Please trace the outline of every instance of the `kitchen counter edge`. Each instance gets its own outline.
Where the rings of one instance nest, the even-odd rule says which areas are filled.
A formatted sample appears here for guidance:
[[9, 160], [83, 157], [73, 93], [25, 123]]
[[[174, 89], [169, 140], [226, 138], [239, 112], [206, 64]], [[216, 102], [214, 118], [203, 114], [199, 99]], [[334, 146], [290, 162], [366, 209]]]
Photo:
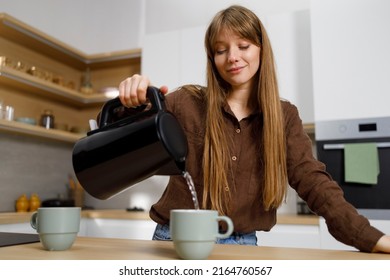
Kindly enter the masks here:
[[[82, 210], [82, 218], [97, 219], [112, 219], [135, 220], [150, 220], [149, 213], [142, 211], [129, 211], [118, 209], [103, 209], [99, 210]], [[315, 215], [304, 215], [286, 214], [278, 214], [277, 219], [277, 224], [296, 225], [319, 225], [319, 217]], [[0, 214], [0, 224], [12, 224], [29, 222], [31, 216], [33, 212], [5, 212]]]

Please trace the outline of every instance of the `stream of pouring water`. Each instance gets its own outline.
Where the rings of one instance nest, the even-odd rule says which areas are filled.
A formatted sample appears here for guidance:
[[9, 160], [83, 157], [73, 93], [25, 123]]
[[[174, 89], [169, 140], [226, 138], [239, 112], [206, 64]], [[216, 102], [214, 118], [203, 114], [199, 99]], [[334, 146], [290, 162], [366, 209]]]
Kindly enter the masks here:
[[196, 192], [193, 180], [189, 173], [186, 170], [184, 173], [183, 171], [183, 176], [186, 180], [188, 186], [191, 193], [192, 199], [194, 204], [194, 208], [197, 210], [199, 210], [199, 204], [197, 196], [197, 192]]

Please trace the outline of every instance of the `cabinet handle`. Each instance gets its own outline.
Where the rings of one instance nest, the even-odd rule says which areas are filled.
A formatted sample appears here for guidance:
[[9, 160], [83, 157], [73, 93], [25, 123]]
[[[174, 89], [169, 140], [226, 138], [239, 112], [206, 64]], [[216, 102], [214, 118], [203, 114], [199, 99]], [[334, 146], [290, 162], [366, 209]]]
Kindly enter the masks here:
[[[324, 144], [323, 147], [324, 150], [331, 150], [344, 149], [345, 145], [346, 144]], [[379, 148], [388, 148], [390, 147], [390, 143], [388, 142], [383, 142], [379, 143], [376, 143], [378, 149]]]

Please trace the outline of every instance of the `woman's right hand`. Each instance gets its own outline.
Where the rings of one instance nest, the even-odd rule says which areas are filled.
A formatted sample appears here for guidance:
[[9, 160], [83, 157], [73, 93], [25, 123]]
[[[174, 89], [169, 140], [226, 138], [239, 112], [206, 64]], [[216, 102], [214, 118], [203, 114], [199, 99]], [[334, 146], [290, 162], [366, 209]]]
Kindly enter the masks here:
[[[126, 107], [135, 107], [140, 105], [146, 103], [146, 96], [147, 88], [151, 85], [148, 77], [136, 74], [126, 79], [120, 83], [119, 88], [119, 98], [122, 104]], [[168, 93], [168, 88], [165, 86], [160, 87], [160, 91], [164, 94]]]

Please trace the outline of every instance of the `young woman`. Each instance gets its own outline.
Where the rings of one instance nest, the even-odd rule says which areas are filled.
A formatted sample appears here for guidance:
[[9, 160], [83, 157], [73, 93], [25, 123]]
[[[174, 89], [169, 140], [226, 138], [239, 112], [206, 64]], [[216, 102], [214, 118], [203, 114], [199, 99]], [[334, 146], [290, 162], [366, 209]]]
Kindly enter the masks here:
[[[238, 244], [257, 245], [256, 231], [269, 231], [276, 224], [276, 211], [285, 199], [288, 183], [303, 198], [315, 213], [325, 218], [330, 232], [337, 240], [367, 252], [379, 251], [390, 252], [390, 237], [371, 226], [366, 218], [358, 214], [355, 208], [344, 199], [342, 190], [325, 171], [325, 166], [313, 157], [309, 138], [303, 129], [297, 108], [289, 102], [280, 100], [271, 46], [265, 30], [261, 22], [253, 12], [241, 6], [232, 6], [216, 14], [207, 30], [205, 37], [205, 45], [207, 52], [207, 87], [191, 85], [184, 86], [166, 95], [166, 108], [175, 115], [185, 131], [188, 140], [189, 152], [186, 162], [187, 170], [193, 177], [202, 208], [215, 209], [233, 220], [235, 232], [231, 237], [217, 242]], [[193, 202], [185, 180], [180, 176], [172, 176], [160, 200], [151, 207], [150, 214], [151, 218], [158, 223], [153, 239], [169, 240], [169, 214], [171, 209], [180, 208], [193, 208]], [[120, 83], [120, 100], [125, 107], [137, 106], [146, 102], [146, 89], [151, 83], [146, 76], [135, 75]], [[164, 85], [160, 89], [164, 94], [169, 91]]]

